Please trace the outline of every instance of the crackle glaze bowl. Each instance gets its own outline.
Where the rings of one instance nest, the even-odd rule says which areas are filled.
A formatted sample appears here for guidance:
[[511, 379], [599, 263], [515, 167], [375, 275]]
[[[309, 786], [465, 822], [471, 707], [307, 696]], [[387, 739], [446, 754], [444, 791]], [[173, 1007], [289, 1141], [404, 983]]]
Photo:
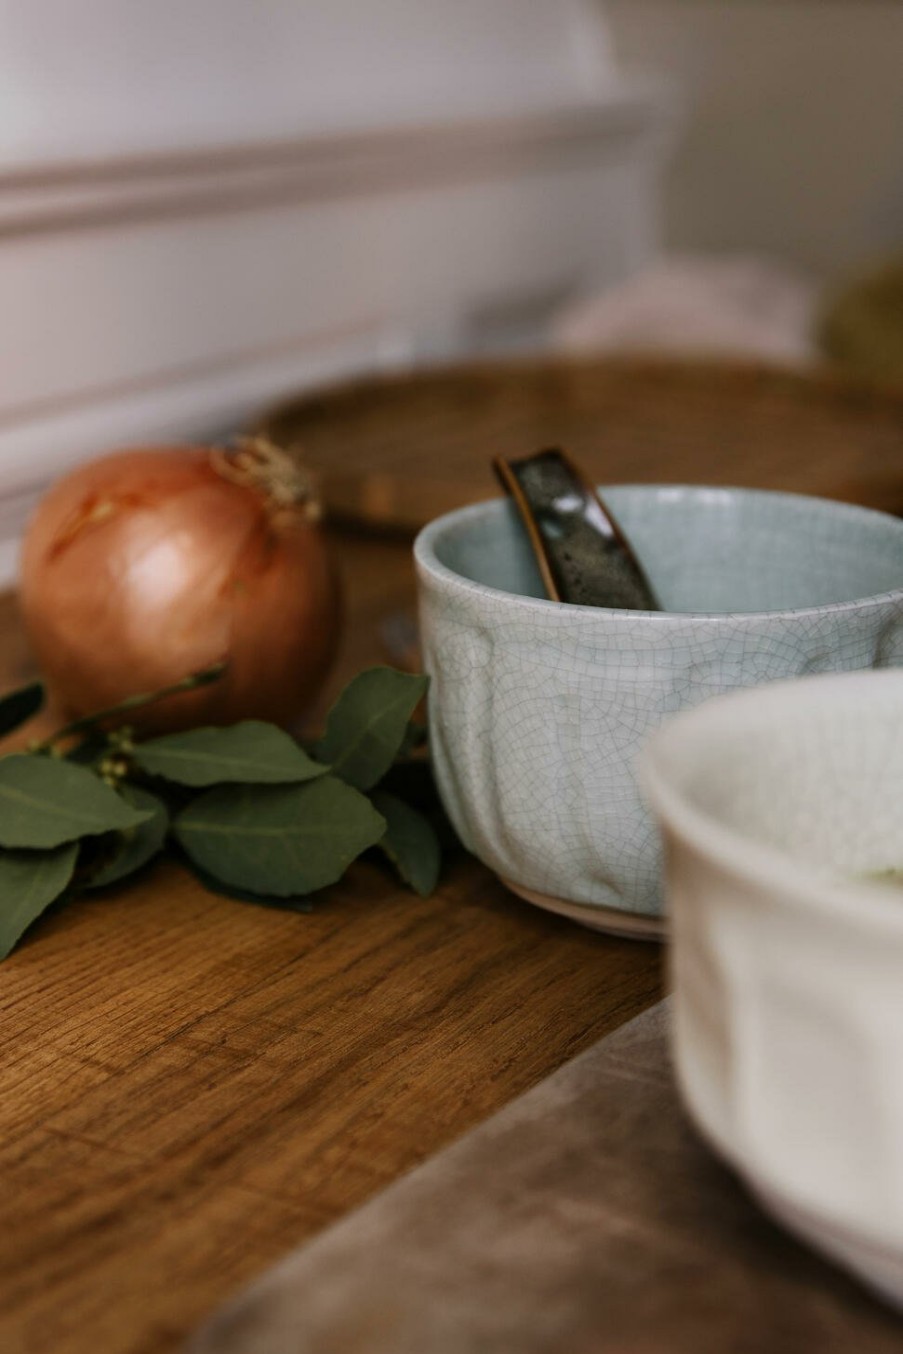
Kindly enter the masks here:
[[701, 1131], [783, 1223], [903, 1307], [903, 873], [895, 883], [887, 872], [903, 869], [903, 677], [903, 671], [821, 676], [724, 696], [676, 717], [653, 737], [641, 760], [640, 777], [664, 828], [671, 939], [674, 1061], [684, 1098]]
[[424, 663], [432, 679], [429, 701], [431, 749], [440, 795], [465, 845], [521, 897], [597, 928], [635, 936], [659, 935], [663, 928], [658, 833], [637, 789], [634, 764], [641, 745], [668, 715], [724, 691], [807, 673], [903, 664], [903, 520], [828, 500], [749, 490], [672, 486], [618, 486], [601, 490], [650, 575], [662, 612], [621, 611], [549, 602], [514, 507], [500, 498], [447, 514], [425, 527], [415, 543]]

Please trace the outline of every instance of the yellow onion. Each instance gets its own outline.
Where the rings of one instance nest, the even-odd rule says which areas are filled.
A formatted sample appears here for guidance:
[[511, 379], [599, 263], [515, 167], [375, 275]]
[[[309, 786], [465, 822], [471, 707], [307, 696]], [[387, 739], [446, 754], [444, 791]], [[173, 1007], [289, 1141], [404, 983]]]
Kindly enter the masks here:
[[267, 443], [254, 440], [228, 450], [198, 446], [128, 449], [91, 461], [57, 483], [42, 500], [26, 534], [21, 561], [20, 602], [28, 635], [51, 695], [67, 717], [85, 716], [134, 695], [159, 689], [222, 661], [228, 666], [219, 681], [135, 711], [127, 722], [149, 733], [207, 723], [224, 724], [252, 716], [292, 727], [318, 694], [334, 656], [340, 628], [339, 593], [308, 482], [294, 462]]

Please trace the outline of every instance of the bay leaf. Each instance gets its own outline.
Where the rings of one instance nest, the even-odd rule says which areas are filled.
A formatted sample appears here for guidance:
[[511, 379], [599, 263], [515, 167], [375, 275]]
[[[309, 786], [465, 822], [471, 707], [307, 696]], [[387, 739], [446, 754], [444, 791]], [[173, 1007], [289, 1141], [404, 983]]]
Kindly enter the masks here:
[[49, 851], [0, 850], [0, 959], [7, 956], [30, 925], [64, 892], [72, 877], [79, 848], [74, 842]]
[[89, 880], [87, 888], [101, 888], [120, 881], [140, 869], [162, 850], [169, 827], [169, 816], [165, 803], [142, 787], [126, 785], [121, 792], [124, 799], [137, 810], [146, 812], [148, 816], [140, 823], [119, 833], [113, 851], [102, 866]]
[[200, 796], [176, 818], [175, 835], [192, 861], [202, 869], [228, 885], [260, 895], [284, 897], [309, 893], [337, 881], [354, 858], [381, 839], [387, 826], [366, 797], [338, 779], [329, 775], [298, 786], [219, 786]]
[[180, 784], [199, 788], [222, 783], [300, 783], [325, 774], [329, 768], [312, 760], [287, 733], [272, 724], [263, 721], [247, 720], [229, 727], [200, 728], [181, 733], [167, 735], [136, 745], [133, 754], [134, 762], [146, 772]]
[[45, 690], [42, 682], [35, 681], [9, 693], [0, 700], [0, 737], [7, 735], [38, 713], [44, 704]]
[[40, 755], [17, 754], [0, 758], [0, 846], [11, 848], [51, 848], [82, 837], [135, 827], [149, 815], [131, 807], [116, 792], [88, 770], [63, 759]]
[[408, 757], [427, 745], [428, 738], [428, 730], [426, 724], [412, 719], [408, 722], [398, 754], [402, 759]]
[[199, 867], [195, 862], [189, 861], [193, 872], [206, 889], [222, 897], [278, 911], [311, 914], [314, 910], [314, 904], [308, 897], [296, 895], [277, 897], [236, 887], [225, 883]]
[[372, 796], [373, 805], [386, 821], [387, 830], [379, 845], [395, 866], [402, 879], [422, 897], [428, 897], [435, 889], [438, 880], [441, 862], [440, 844], [437, 835], [428, 819], [421, 813], [391, 793], [379, 789]]
[[317, 760], [328, 764], [335, 775], [361, 791], [371, 789], [387, 771], [404, 743], [411, 715], [428, 688], [428, 677], [413, 676], [388, 667], [374, 667], [357, 675], [342, 692], [329, 714], [325, 734], [314, 749]]
[[448, 818], [435, 784], [432, 768], [428, 760], [419, 758], [395, 762], [379, 785], [379, 792], [387, 791], [408, 804], [417, 806], [417, 811], [428, 819], [436, 835], [442, 852], [464, 849]]

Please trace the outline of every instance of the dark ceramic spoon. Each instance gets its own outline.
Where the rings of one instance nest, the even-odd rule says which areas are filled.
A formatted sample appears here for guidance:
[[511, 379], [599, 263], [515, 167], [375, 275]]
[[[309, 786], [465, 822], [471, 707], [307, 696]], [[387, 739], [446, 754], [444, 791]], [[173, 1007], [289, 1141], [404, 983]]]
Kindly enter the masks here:
[[520, 459], [496, 458], [492, 464], [505, 490], [510, 494], [523, 520], [549, 596], [556, 601], [618, 609], [659, 610], [659, 604], [641, 566], [616, 521], [595, 490], [570, 457], [559, 449], [548, 449]]

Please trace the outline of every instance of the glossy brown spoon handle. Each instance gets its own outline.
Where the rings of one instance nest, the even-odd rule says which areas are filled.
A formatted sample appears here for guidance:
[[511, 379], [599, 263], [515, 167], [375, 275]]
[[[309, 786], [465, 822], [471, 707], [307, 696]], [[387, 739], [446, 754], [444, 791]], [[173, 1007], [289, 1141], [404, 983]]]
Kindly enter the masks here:
[[550, 598], [557, 601], [619, 609], [659, 610], [659, 605], [645, 573], [612, 513], [571, 458], [560, 449], [547, 449], [522, 459], [496, 458], [493, 463], [496, 474], [514, 502], [522, 518]]

